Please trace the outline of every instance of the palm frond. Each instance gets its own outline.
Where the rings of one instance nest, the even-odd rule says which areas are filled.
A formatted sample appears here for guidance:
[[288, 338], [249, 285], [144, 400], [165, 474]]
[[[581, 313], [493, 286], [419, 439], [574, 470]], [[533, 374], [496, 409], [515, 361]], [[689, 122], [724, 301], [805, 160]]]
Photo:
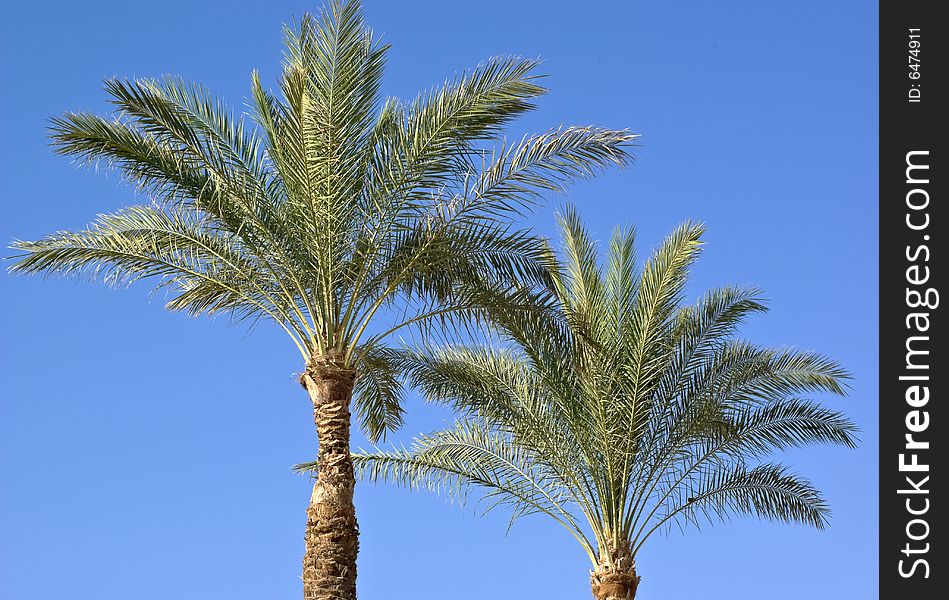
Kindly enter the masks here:
[[154, 207], [133, 206], [112, 214], [102, 215], [91, 227], [79, 232], [60, 232], [34, 242], [16, 242], [13, 247], [22, 253], [14, 257], [13, 272], [84, 276], [113, 285], [127, 285], [145, 278], [155, 279], [158, 288], [167, 288], [176, 293], [167, 304], [170, 309], [185, 310], [194, 315], [227, 311], [247, 317], [259, 311], [281, 323], [291, 323], [292, 315], [272, 278], [245, 249], [238, 238], [217, 233], [198, 213], [169, 213]]
[[[568, 510], [572, 497], [563, 487], [557, 476], [532, 459], [524, 448], [512, 443], [508, 437], [470, 421], [459, 421], [454, 428], [419, 438], [411, 450], [397, 450], [373, 453], [358, 452], [353, 455], [354, 466], [358, 477], [375, 482], [387, 481], [414, 490], [424, 489], [446, 495], [451, 499], [463, 503], [468, 500], [472, 489], [477, 488], [481, 493], [477, 500], [489, 510], [503, 505], [512, 511], [512, 521], [527, 515], [540, 513], [548, 515], [568, 530], [592, 554], [593, 546]], [[297, 465], [297, 469], [307, 470], [310, 465]]]
[[196, 161], [192, 161], [175, 147], [151, 135], [144, 134], [133, 126], [118, 119], [111, 120], [86, 112], [69, 113], [51, 120], [50, 131], [56, 153], [76, 157], [82, 163], [96, 164], [101, 161], [110, 166], [116, 166], [135, 184], [161, 198], [175, 199], [182, 198], [213, 198], [219, 190], [210, 176]]
[[404, 411], [402, 407], [404, 396], [401, 367], [403, 359], [400, 351], [377, 344], [362, 348], [358, 348], [355, 353], [354, 366], [358, 375], [354, 385], [354, 403], [355, 411], [361, 423], [362, 430], [370, 441], [374, 443], [384, 438], [387, 433], [397, 430], [402, 424]]
[[528, 137], [509, 147], [503, 146], [497, 151], [482, 158], [484, 164], [480, 167], [480, 176], [458, 196], [451, 199], [452, 209], [459, 212], [464, 211], [469, 219], [492, 219], [507, 213], [519, 215], [533, 207], [544, 191], [564, 193], [568, 185], [578, 180], [592, 177], [609, 166], [625, 166], [631, 158], [627, 151], [638, 136], [628, 132], [589, 127], [568, 127]]
[[822, 530], [828, 525], [830, 510], [820, 493], [809, 481], [787, 471], [785, 466], [773, 464], [763, 464], [750, 469], [740, 466], [727, 470], [715, 470], [689, 488], [683, 490], [670, 505], [666, 514], [656, 517], [655, 522], [634, 541], [636, 550], [654, 533], [673, 521], [678, 521], [682, 525], [699, 526], [702, 521], [713, 523], [718, 520], [724, 521], [729, 515], [747, 515], [774, 521], [806, 524]]

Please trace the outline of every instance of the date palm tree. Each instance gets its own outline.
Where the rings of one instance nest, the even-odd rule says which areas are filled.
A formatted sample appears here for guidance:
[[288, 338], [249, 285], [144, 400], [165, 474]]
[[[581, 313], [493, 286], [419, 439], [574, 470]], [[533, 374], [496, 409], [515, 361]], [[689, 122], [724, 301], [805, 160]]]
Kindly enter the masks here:
[[821, 391], [844, 395], [845, 371], [831, 359], [811, 352], [762, 348], [735, 338], [736, 329], [747, 315], [765, 310], [758, 290], [726, 287], [708, 292], [694, 306], [682, 303], [689, 268], [699, 253], [703, 226], [686, 223], [675, 230], [637, 273], [632, 231], [615, 231], [604, 265], [599, 265], [595, 246], [572, 209], [560, 218], [564, 247], [563, 260], [553, 273], [549, 290], [557, 310], [523, 319], [507, 311], [495, 312], [496, 344], [456, 344], [435, 350], [412, 351], [401, 359], [411, 382], [431, 400], [450, 404], [463, 415], [454, 427], [417, 438], [411, 449], [355, 453], [356, 477], [445, 492], [463, 499], [472, 488], [480, 491], [479, 499], [509, 508], [514, 518], [540, 512], [565, 528], [581, 545], [592, 564], [590, 581], [597, 600], [633, 599], [640, 580], [634, 560], [652, 535], [675, 524], [684, 527], [741, 513], [824, 528], [830, 512], [817, 489], [782, 465], [765, 461], [772, 452], [819, 442], [855, 446], [854, 425], [841, 414], [800, 396]]
[[172, 78], [105, 81], [105, 87], [118, 111], [113, 119], [86, 112], [68, 113], [51, 122], [55, 150], [84, 162], [109, 164], [150, 195], [152, 202], [101, 216], [85, 230], [58, 232], [38, 241], [17, 241], [14, 272], [84, 276], [115, 285], [148, 279], [171, 295], [166, 307], [195, 315], [228, 313], [238, 319], [269, 320], [281, 328], [299, 351], [304, 367], [300, 380], [313, 402], [318, 441], [317, 476], [308, 509], [303, 579], [306, 600], [355, 599], [358, 534], [353, 501], [354, 476], [350, 455], [351, 402], [366, 434], [373, 440], [402, 423], [400, 375], [386, 338], [402, 328], [480, 318], [487, 308], [524, 303], [526, 296], [512, 282], [544, 279], [546, 248], [512, 221], [547, 194], [612, 165], [625, 165], [634, 134], [593, 127], [564, 127], [508, 143], [500, 136], [505, 124], [532, 108], [532, 100], [546, 91], [536, 81], [537, 60], [496, 57], [412, 101], [380, 98], [387, 48], [365, 27], [358, 1], [338, 2], [286, 29], [286, 54], [277, 94], [268, 91], [253, 73], [250, 119], [240, 118], [200, 86]]

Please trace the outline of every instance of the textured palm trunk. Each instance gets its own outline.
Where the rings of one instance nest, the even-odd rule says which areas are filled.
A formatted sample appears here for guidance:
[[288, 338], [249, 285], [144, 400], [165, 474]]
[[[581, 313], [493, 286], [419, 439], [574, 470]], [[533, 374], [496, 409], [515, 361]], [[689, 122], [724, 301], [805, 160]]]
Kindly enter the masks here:
[[303, 568], [304, 600], [354, 600], [356, 596], [356, 562], [358, 550], [358, 529], [353, 502], [354, 474], [350, 451], [350, 405], [355, 374], [352, 369], [345, 368], [340, 354], [330, 353], [312, 358], [301, 380], [314, 404], [314, 414], [319, 444], [317, 460], [318, 472], [307, 513], [306, 546]]
[[605, 558], [601, 553], [599, 564], [591, 573], [591, 584], [593, 595], [596, 600], [631, 600], [635, 597], [640, 578], [636, 573], [635, 562], [632, 557], [629, 546], [625, 544], [619, 548], [610, 550], [610, 558]]

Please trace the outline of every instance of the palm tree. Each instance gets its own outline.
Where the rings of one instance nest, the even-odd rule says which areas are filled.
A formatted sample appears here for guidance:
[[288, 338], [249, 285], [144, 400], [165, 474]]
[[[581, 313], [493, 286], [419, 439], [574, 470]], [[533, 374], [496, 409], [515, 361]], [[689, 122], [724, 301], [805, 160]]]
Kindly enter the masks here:
[[726, 287], [708, 292], [693, 307], [682, 303], [689, 268], [699, 253], [703, 226], [686, 223], [675, 230], [637, 273], [632, 232], [616, 229], [604, 265], [598, 264], [595, 245], [572, 209], [559, 219], [563, 237], [563, 261], [554, 270], [549, 291], [556, 311], [524, 320], [506, 310], [494, 314], [498, 339], [492, 345], [457, 344], [439, 349], [411, 352], [402, 358], [410, 380], [430, 400], [448, 403], [463, 415], [453, 428], [417, 438], [412, 448], [354, 454], [357, 477], [446, 492], [462, 499], [475, 487], [490, 506], [506, 505], [516, 517], [542, 512], [568, 530], [584, 549], [593, 565], [590, 578], [594, 598], [602, 600], [632, 599], [640, 582], [634, 561], [643, 545], [655, 532], [739, 514], [824, 527], [830, 513], [818, 490], [780, 464], [759, 461], [776, 451], [816, 443], [855, 445], [855, 426], [841, 414], [799, 396], [819, 391], [844, 395], [845, 371], [835, 362], [817, 353], [762, 348], [735, 338], [736, 329], [747, 315], [765, 310], [758, 290]]
[[634, 134], [593, 127], [564, 127], [509, 143], [500, 138], [504, 125], [533, 107], [532, 100], [546, 91], [536, 83], [537, 61], [513, 57], [493, 59], [409, 102], [379, 97], [387, 50], [365, 26], [358, 1], [333, 2], [317, 17], [307, 16], [286, 32], [286, 52], [278, 94], [269, 93], [253, 73], [250, 120], [237, 116], [202, 87], [173, 78], [105, 81], [105, 87], [118, 111], [113, 119], [85, 112], [68, 113], [51, 121], [55, 150], [84, 162], [111, 165], [148, 193], [153, 202], [104, 215], [83, 231], [59, 232], [37, 241], [16, 241], [15, 272], [86, 276], [106, 283], [126, 284], [147, 278], [171, 295], [166, 308], [197, 314], [227, 313], [238, 319], [269, 320], [281, 328], [299, 350], [305, 369], [300, 379], [313, 403], [318, 440], [318, 474], [307, 513], [306, 552], [303, 567], [305, 599], [355, 599], [358, 534], [353, 502], [354, 475], [349, 452], [351, 401], [368, 437], [375, 439], [402, 423], [400, 374], [386, 339], [401, 328], [479, 319], [488, 308], [525, 301], [526, 295], [511, 282], [543, 279], [546, 248], [512, 220], [549, 193], [612, 165], [625, 165]]

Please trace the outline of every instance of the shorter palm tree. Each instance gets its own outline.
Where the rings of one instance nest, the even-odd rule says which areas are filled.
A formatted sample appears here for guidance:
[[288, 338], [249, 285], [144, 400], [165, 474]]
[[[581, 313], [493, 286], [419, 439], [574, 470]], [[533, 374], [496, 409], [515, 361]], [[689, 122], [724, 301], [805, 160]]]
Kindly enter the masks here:
[[689, 268], [700, 252], [703, 226], [688, 223], [676, 229], [637, 273], [632, 231], [615, 231], [604, 266], [598, 263], [595, 245], [572, 209], [559, 219], [564, 241], [564, 258], [553, 271], [548, 292], [555, 310], [543, 316], [495, 312], [497, 343], [483, 346], [457, 345], [434, 350], [409, 352], [402, 360], [411, 380], [430, 400], [451, 404], [463, 415], [454, 428], [418, 438], [412, 448], [354, 454], [356, 474], [371, 480], [387, 480], [414, 489], [423, 487], [461, 497], [472, 488], [480, 488], [483, 501], [511, 508], [513, 518], [542, 512], [567, 529], [582, 546], [592, 563], [592, 593], [599, 600], [633, 599], [640, 580], [634, 561], [643, 544], [657, 531], [743, 514], [824, 528], [830, 515], [827, 504], [813, 484], [766, 458], [777, 451], [821, 442], [854, 447], [856, 427], [843, 415], [800, 396], [825, 391], [843, 396], [846, 372], [835, 362], [817, 353], [757, 347], [734, 336], [745, 316], [766, 310], [757, 290], [726, 287], [709, 292], [694, 305], [682, 305]]

